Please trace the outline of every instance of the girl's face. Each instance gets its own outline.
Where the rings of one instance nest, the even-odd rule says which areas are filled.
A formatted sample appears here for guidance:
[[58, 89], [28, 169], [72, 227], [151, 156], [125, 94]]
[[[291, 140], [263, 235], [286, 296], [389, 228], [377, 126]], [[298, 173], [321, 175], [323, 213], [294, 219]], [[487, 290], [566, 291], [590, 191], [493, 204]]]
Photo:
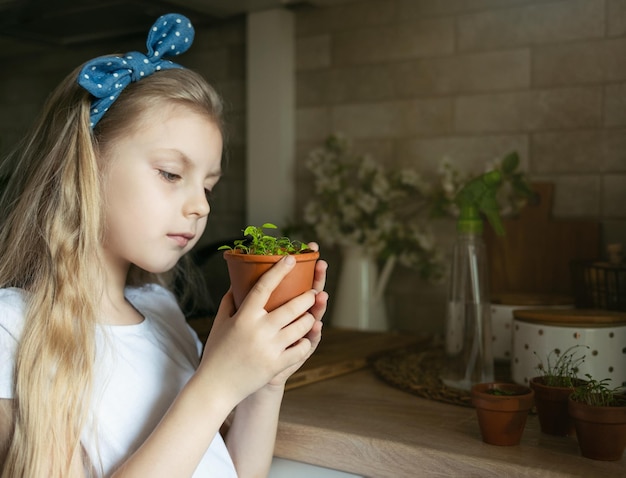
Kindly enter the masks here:
[[204, 231], [210, 208], [207, 197], [218, 181], [221, 173], [222, 138], [220, 130], [211, 119], [184, 106], [176, 105], [156, 114], [152, 113], [139, 129], [117, 140], [104, 154], [105, 173], [104, 184], [105, 218], [104, 257], [110, 266], [117, 268], [125, 274], [131, 263], [149, 272], [160, 273], [171, 269], [183, 255], [195, 245]]

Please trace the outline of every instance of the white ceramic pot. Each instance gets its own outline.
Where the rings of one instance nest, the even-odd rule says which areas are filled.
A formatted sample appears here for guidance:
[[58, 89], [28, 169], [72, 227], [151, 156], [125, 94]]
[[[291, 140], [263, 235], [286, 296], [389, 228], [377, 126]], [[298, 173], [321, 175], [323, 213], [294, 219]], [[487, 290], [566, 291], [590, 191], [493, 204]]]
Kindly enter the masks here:
[[596, 380], [609, 379], [609, 387], [626, 386], [626, 314], [617, 312], [584, 309], [562, 310], [540, 309], [527, 309], [514, 311], [513, 344], [511, 367], [511, 375], [514, 382], [527, 385], [530, 379], [541, 374], [537, 367], [541, 362], [546, 363], [547, 358], [556, 348], [563, 353], [572, 346], [585, 345], [573, 351], [575, 357], [586, 355], [579, 367], [578, 378], [585, 378], [585, 374], [589, 374]]
[[555, 295], [523, 294], [506, 294], [492, 297], [491, 313], [493, 344], [492, 350], [495, 361], [510, 361], [512, 354], [513, 330], [514, 311], [523, 309], [538, 308], [570, 309], [574, 307], [572, 298], [567, 296]]
[[377, 331], [389, 330], [386, 313], [384, 292], [395, 263], [395, 258], [388, 258], [380, 274], [376, 259], [359, 247], [347, 247], [342, 250], [342, 262], [338, 285], [333, 304], [331, 323], [333, 327]]

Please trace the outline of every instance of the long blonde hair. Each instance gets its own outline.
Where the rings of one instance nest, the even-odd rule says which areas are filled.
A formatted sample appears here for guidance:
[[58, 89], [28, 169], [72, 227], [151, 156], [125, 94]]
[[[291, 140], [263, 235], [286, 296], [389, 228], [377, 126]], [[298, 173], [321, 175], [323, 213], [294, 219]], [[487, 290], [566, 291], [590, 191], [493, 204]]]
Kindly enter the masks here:
[[[99, 161], [101, 148], [137, 127], [138, 120], [150, 118], [148, 112], [166, 102], [177, 102], [208, 116], [223, 130], [221, 101], [215, 92], [200, 75], [185, 69], [161, 71], [128, 86], [92, 132], [89, 126], [90, 95], [76, 84], [78, 68], [64, 80], [48, 99], [41, 116], [18, 149], [1, 164], [5, 173], [10, 172], [11, 178], [0, 200], [0, 287], [19, 287], [25, 291], [26, 307], [24, 331], [17, 352], [14, 385], [14, 427], [2, 478], [28, 477], [65, 478], [72, 476], [70, 470], [90, 468], [90, 463], [75, 463], [85, 459], [80, 442], [81, 431], [85, 425], [90, 403], [95, 343], [96, 309], [102, 290], [102, 267], [98, 252], [104, 226], [102, 213], [101, 178], [107, 167]], [[135, 283], [150, 280], [142, 271], [135, 270], [128, 279]]]

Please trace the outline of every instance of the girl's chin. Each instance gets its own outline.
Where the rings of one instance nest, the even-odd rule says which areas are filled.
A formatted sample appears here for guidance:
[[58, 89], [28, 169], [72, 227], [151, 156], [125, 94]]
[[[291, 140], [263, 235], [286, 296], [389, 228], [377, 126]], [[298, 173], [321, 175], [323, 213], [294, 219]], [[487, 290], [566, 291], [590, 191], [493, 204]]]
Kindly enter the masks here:
[[135, 264], [136, 266], [145, 271], [152, 274], [163, 274], [171, 271], [177, 264], [178, 260], [166, 263], [154, 264]]

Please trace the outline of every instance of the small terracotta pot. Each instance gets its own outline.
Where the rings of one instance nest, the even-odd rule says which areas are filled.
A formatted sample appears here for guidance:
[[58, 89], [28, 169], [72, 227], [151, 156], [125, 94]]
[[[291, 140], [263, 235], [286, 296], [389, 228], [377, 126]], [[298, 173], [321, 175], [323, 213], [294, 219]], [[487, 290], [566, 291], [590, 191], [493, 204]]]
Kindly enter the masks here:
[[[270, 269], [273, 265], [284, 257], [283, 255], [267, 256], [241, 253], [235, 250], [224, 251], [224, 257], [227, 263], [234, 299], [235, 307], [239, 308], [245, 297], [263, 273]], [[315, 263], [319, 257], [319, 251], [292, 255], [296, 260], [295, 266], [272, 293], [265, 307], [268, 312], [273, 310], [299, 295], [311, 289], [313, 284]]]
[[535, 404], [540, 424], [541, 431], [546, 434], [558, 436], [576, 435], [573, 421], [570, 416], [568, 410], [568, 399], [570, 394], [574, 391], [574, 387], [566, 387], [550, 386], [545, 384], [544, 377], [539, 376], [531, 379], [529, 383], [531, 388], [535, 393]]
[[[534, 393], [529, 387], [510, 383], [491, 382], [474, 385], [471, 390], [472, 402], [475, 408], [483, 441], [489, 444], [503, 446], [519, 445], [529, 411], [533, 405]], [[498, 395], [493, 393], [494, 390], [506, 393], [514, 393], [514, 395]]]
[[626, 406], [616, 406], [610, 407], [592, 406], [575, 401], [570, 398], [568, 402], [570, 414], [574, 422], [579, 446], [582, 455], [587, 458], [606, 461], [616, 461], [621, 459], [626, 447]]

